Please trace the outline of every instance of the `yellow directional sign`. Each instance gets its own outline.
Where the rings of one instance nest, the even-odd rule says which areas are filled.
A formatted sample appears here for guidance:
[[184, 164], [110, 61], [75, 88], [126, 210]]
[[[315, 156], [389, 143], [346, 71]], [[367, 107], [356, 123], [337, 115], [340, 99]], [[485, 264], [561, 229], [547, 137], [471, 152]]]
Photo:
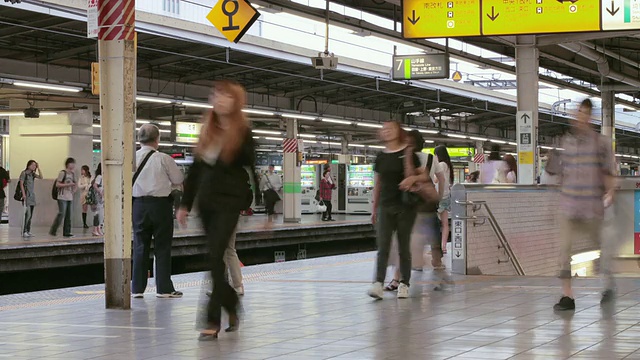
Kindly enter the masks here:
[[247, 0], [219, 0], [207, 16], [208, 20], [231, 42], [237, 43], [249, 29], [255, 21], [259, 18], [260, 14]]
[[453, 1], [441, 0], [402, 0], [403, 22], [403, 38], [432, 38], [445, 37], [480, 36], [480, 1], [460, 0]]
[[505, 35], [573, 32], [600, 31], [600, 1], [550, 0], [510, 1], [497, 0], [482, 0], [482, 35]]

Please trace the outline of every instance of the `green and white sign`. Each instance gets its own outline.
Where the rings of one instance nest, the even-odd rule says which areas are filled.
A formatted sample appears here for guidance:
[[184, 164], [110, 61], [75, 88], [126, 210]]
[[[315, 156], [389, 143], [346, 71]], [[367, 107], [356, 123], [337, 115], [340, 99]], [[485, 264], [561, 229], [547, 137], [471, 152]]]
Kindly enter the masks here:
[[202, 124], [198, 123], [184, 122], [176, 122], [176, 141], [184, 143], [197, 143], [198, 141], [202, 125]]

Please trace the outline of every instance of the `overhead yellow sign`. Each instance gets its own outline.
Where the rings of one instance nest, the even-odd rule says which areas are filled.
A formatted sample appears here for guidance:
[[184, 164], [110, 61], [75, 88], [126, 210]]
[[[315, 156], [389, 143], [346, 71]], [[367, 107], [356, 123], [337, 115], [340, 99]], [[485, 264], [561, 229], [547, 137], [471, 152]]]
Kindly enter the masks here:
[[259, 18], [260, 14], [247, 0], [219, 0], [206, 17], [230, 42], [238, 43], [255, 21]]
[[600, 1], [560, 1], [542, 0], [520, 1], [488, 0], [482, 0], [482, 35], [500, 35], [533, 34], [593, 31], [600, 31]]
[[403, 38], [434, 38], [445, 37], [476, 36], [480, 36], [480, 1], [460, 0], [455, 1], [435, 0], [402, 0], [403, 24]]
[[91, 76], [92, 94], [95, 95], [100, 95], [100, 74], [99, 63], [95, 62], [91, 62]]

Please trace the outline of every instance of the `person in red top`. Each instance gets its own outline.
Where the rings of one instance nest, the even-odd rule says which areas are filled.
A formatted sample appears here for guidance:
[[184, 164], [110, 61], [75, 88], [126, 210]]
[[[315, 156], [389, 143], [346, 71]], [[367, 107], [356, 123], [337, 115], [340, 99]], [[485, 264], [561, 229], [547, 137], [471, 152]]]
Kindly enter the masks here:
[[331, 217], [332, 211], [332, 205], [331, 201], [332, 197], [332, 191], [336, 186], [331, 176], [331, 172], [330, 168], [326, 168], [323, 173], [322, 179], [320, 183], [320, 198], [326, 207], [326, 210], [323, 214], [322, 221], [336, 221]]

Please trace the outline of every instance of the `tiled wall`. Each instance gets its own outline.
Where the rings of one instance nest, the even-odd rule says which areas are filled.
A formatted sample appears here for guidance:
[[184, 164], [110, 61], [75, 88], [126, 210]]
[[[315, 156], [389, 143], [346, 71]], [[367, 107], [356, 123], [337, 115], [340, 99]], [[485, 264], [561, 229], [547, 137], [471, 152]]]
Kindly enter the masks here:
[[[521, 190], [517, 191], [468, 191], [467, 199], [471, 201], [486, 201], [520, 263], [526, 275], [552, 276], [557, 274], [558, 268], [559, 241], [558, 204], [558, 192], [553, 190]], [[516, 272], [503, 249], [498, 249], [499, 241], [487, 219], [486, 225], [473, 226], [473, 221], [469, 219], [467, 229], [467, 268], [469, 274], [502, 275], [516, 275]], [[573, 253], [577, 253], [596, 249], [587, 241], [573, 244]], [[469, 208], [469, 215], [486, 215], [484, 208], [475, 213]]]

